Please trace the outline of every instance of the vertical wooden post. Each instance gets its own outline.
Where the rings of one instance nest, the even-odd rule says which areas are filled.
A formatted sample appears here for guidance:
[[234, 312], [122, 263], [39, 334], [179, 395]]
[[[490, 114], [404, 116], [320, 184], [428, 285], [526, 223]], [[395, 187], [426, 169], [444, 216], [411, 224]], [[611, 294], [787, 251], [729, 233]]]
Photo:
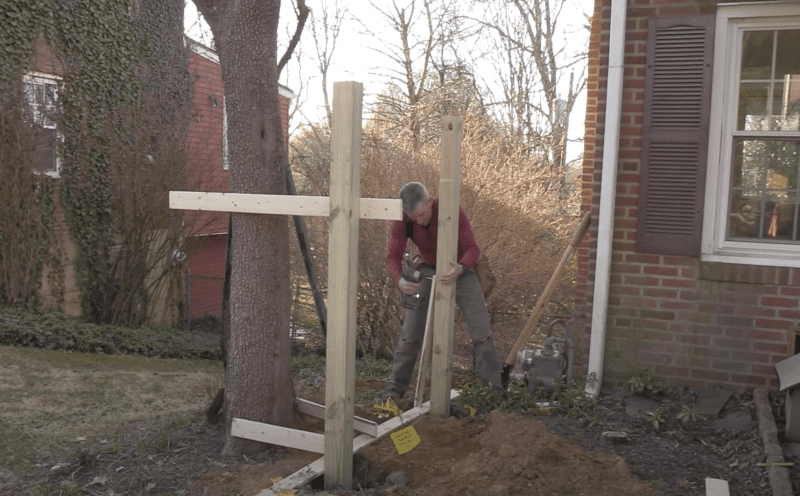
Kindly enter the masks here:
[[[460, 171], [462, 121], [460, 117], [447, 116], [443, 118], [439, 194], [438, 231], [437, 258], [436, 262], [437, 274], [442, 275], [451, 270], [451, 263], [456, 263], [459, 216], [461, 170]], [[431, 377], [431, 414], [449, 416], [452, 353], [455, 310], [455, 284], [445, 285], [437, 283], [435, 293], [433, 349]]]
[[328, 330], [326, 344], [325, 438], [324, 485], [326, 489], [341, 487], [349, 491], [352, 486], [352, 467], [356, 330], [357, 273], [359, 230], [361, 128], [363, 85], [355, 82], [335, 82], [334, 86], [331, 158], [328, 281], [329, 300], [328, 311]]

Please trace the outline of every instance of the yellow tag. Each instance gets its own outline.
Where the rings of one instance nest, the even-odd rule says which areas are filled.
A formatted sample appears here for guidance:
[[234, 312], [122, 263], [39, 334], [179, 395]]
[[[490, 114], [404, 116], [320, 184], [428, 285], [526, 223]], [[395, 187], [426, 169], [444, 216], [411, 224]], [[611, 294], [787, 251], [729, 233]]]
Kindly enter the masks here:
[[469, 405], [463, 405], [468, 409], [470, 416], [470, 417], [474, 417], [477, 411], [476, 408], [473, 407]]
[[393, 398], [388, 398], [385, 405], [373, 405], [372, 412], [382, 417], [390, 415], [400, 415], [402, 412], [396, 405], [392, 399]]
[[393, 441], [398, 452], [401, 455], [411, 450], [421, 442], [420, 437], [413, 426], [409, 426], [400, 430], [393, 432], [390, 436]]

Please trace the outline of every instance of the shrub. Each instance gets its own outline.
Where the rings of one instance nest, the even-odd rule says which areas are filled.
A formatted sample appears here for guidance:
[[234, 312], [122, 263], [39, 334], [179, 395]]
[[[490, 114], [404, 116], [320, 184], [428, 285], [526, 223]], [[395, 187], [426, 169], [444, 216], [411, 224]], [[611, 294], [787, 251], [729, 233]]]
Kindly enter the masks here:
[[90, 353], [109, 353], [136, 354], [166, 358], [182, 358], [221, 359], [220, 337], [215, 334], [194, 332], [161, 326], [144, 327], [135, 329], [116, 326], [91, 324], [58, 312], [38, 313], [24, 311], [13, 307], [0, 307], [0, 345], [37, 347], [55, 350], [63, 350]]
[[[468, 213], [481, 248], [490, 258], [498, 283], [488, 303], [494, 316], [514, 315], [526, 318], [557, 264], [579, 220], [577, 187], [551, 174], [549, 167], [542, 167], [528, 145], [510, 136], [477, 108], [449, 109], [463, 118], [461, 157], [461, 201]], [[433, 130], [418, 142], [397, 127], [378, 108], [365, 126], [362, 149], [361, 197], [396, 198], [401, 185], [410, 181], [422, 181], [433, 195], [438, 195], [440, 151], [440, 101], [420, 102], [420, 115], [432, 116], [423, 128]], [[359, 252], [358, 348], [366, 355], [381, 356], [385, 353], [392, 354], [400, 328], [402, 314], [399, 302], [400, 292], [385, 270], [385, 248], [388, 236], [387, 222], [364, 219], [361, 224]], [[322, 196], [329, 195], [330, 133], [326, 126], [311, 126], [298, 133], [291, 142], [295, 179], [299, 194]], [[308, 219], [309, 232], [323, 288], [327, 279], [327, 219]], [[546, 321], [556, 307], [561, 312], [570, 308], [568, 276], [542, 321]], [[293, 273], [300, 282], [305, 276], [301, 258], [296, 252], [293, 259]]]

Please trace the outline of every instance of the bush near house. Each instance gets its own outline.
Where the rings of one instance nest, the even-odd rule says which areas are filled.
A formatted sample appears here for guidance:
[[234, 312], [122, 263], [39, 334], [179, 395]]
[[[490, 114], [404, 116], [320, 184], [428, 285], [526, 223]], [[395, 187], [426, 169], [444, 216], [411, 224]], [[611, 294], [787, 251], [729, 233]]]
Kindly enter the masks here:
[[25, 311], [14, 307], [0, 307], [0, 345], [36, 347], [48, 349], [95, 353], [108, 353], [137, 354], [164, 358], [197, 359], [221, 359], [220, 335], [204, 332], [194, 332], [162, 326], [151, 326], [134, 329], [125, 327], [87, 323], [59, 312], [37, 313]]

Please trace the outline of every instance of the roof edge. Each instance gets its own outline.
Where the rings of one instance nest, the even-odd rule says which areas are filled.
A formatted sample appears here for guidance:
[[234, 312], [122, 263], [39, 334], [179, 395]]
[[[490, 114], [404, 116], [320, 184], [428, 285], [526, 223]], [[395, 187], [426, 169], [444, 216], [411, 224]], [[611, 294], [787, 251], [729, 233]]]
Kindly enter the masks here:
[[[205, 58], [219, 65], [219, 55], [214, 49], [210, 48], [195, 40], [184, 35], [184, 39], [187, 46], [192, 52]], [[297, 95], [289, 88], [279, 83], [278, 82], [279, 90], [279, 94], [284, 97], [291, 100], [297, 98]]]

